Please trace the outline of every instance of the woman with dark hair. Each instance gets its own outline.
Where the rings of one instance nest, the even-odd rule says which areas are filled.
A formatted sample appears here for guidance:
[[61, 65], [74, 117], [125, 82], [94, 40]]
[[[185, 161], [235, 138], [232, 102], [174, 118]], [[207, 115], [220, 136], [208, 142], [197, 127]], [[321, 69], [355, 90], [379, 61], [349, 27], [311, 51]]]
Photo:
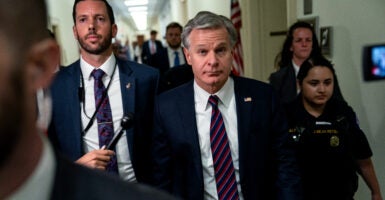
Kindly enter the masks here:
[[[295, 99], [299, 91], [299, 89], [296, 84], [296, 76], [302, 63], [310, 57], [320, 57], [322, 56], [321, 52], [315, 32], [311, 24], [304, 22], [300, 21], [295, 23], [290, 27], [286, 38], [283, 45], [281, 52], [277, 55], [276, 60], [276, 67], [278, 70], [270, 75], [270, 83], [276, 90], [280, 96], [282, 104], [287, 104]], [[339, 95], [339, 98], [343, 99], [337, 81], [335, 79], [337, 88], [335, 93]]]
[[370, 189], [372, 194], [372, 199], [382, 199], [373, 164], [371, 160], [372, 152], [364, 133], [360, 128], [357, 122], [356, 115], [350, 106], [343, 100], [337, 98], [334, 92], [334, 87], [336, 75], [331, 63], [322, 57], [318, 57], [305, 61], [301, 66], [297, 77], [300, 92], [296, 100], [290, 104], [286, 104], [289, 126], [289, 131], [293, 139], [293, 144], [297, 151], [298, 159], [301, 172], [304, 189], [304, 197], [308, 200], [320, 199], [337, 200], [352, 200], [358, 187], [358, 179], [357, 172], [361, 175]]

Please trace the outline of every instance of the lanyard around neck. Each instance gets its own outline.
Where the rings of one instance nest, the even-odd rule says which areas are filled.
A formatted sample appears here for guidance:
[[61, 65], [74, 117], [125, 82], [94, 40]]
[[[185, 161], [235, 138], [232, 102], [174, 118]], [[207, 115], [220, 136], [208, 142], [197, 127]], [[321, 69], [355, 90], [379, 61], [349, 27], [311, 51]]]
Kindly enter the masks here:
[[[107, 86], [106, 90], [103, 91], [102, 98], [101, 100], [96, 107], [96, 108], [86, 127], [82, 132], [82, 136], [83, 135], [90, 129], [93, 124], [95, 120], [96, 115], [106, 97], [107, 97], [108, 91], [111, 85], [117, 67], [117, 63], [115, 60], [115, 63], [112, 75], [111, 74], [111, 78]], [[81, 87], [82, 93], [81, 98], [81, 102], [83, 102], [83, 111], [85, 115], [89, 118], [87, 114], [85, 112], [85, 98], [84, 79], [83, 75], [81, 70], [80, 69], [81, 79]]]

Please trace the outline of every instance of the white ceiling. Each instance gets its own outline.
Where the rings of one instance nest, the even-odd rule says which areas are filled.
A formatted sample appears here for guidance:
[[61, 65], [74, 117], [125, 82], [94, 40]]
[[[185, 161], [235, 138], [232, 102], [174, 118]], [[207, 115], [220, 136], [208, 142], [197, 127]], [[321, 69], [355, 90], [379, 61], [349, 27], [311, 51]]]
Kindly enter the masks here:
[[[169, 0], [148, 0], [148, 26], [146, 27], [152, 27], [156, 22], [158, 16], [161, 12], [165, 5]], [[123, 19], [134, 28], [136, 28], [136, 27], [128, 11], [127, 7], [124, 3], [124, 0], [108, 0], [114, 11], [115, 17]]]

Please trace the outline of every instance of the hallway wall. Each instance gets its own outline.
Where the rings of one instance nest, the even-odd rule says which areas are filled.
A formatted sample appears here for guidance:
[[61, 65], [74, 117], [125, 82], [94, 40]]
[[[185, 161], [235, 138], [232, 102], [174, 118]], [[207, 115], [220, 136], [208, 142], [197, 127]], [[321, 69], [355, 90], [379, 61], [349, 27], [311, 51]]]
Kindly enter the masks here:
[[72, 28], [73, 24], [72, 15], [72, 7], [74, 0], [46, 0], [48, 9], [48, 13], [51, 26], [57, 26], [56, 38], [60, 45], [62, 52], [62, 65], [69, 65], [79, 57], [79, 53], [77, 43], [74, 38]]

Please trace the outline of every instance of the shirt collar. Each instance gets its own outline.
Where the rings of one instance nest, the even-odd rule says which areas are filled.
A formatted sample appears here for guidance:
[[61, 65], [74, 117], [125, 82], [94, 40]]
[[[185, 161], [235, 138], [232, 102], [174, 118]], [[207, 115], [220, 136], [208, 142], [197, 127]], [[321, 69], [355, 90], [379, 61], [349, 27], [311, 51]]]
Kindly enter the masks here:
[[107, 76], [111, 77], [115, 66], [116, 65], [116, 60], [115, 55], [114, 57], [112, 53], [109, 58], [99, 67], [95, 67], [86, 62], [81, 56], [80, 61], [80, 65], [82, 73], [86, 76], [84, 77], [90, 80], [92, 71], [95, 69], [100, 69], [104, 71], [107, 75]]
[[177, 55], [184, 54], [181, 52], [183, 52], [181, 47], [179, 47], [176, 49], [175, 50], [169, 47], [167, 47], [168, 54], [169, 56], [173, 56], [175, 53], [173, 52], [177, 51], [179, 54]]
[[295, 73], [296, 77], [297, 76], [299, 71], [300, 66], [296, 65], [294, 61], [292, 59], [292, 63]]
[[208, 109], [209, 107], [208, 98], [209, 100], [210, 95], [214, 95], [218, 96], [220, 100], [219, 100], [224, 106], [224, 107], [228, 108], [231, 100], [234, 95], [234, 81], [232, 77], [229, 77], [224, 85], [219, 91], [214, 94], [209, 93], [203, 89], [197, 84], [195, 80], [194, 81], [194, 90], [196, 94], [197, 99], [196, 100], [198, 104], [204, 106], [204, 110]]

